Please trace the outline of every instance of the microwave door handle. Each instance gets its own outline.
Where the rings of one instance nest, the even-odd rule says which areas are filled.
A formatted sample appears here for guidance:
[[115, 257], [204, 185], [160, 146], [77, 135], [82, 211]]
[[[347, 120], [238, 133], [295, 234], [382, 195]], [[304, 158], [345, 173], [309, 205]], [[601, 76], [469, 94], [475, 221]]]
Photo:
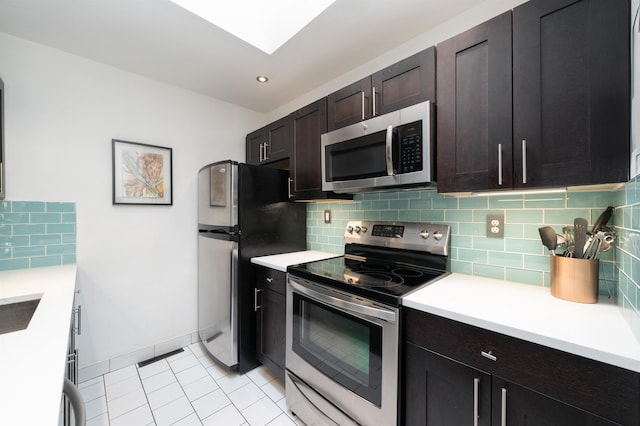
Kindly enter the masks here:
[[388, 126], [386, 132], [386, 167], [388, 176], [394, 176], [393, 163], [393, 148], [392, 142], [393, 136], [393, 126]]

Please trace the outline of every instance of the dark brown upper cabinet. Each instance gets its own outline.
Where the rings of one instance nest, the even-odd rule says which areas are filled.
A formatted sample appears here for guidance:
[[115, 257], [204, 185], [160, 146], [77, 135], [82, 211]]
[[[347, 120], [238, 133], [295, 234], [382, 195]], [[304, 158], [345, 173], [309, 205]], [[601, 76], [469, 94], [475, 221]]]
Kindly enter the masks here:
[[513, 28], [514, 186], [523, 187], [580, 185], [628, 181], [629, 175], [630, 125], [630, 6], [628, 1], [612, 0], [536, 0], [521, 5], [513, 10]]
[[293, 153], [290, 172], [290, 199], [295, 200], [310, 200], [331, 198], [352, 199], [352, 195], [340, 195], [322, 191], [321, 156], [321, 135], [327, 132], [327, 98], [324, 97], [290, 114], [293, 132]]
[[615, 0], [532, 0], [512, 10], [512, 19], [508, 12], [438, 45], [438, 111], [437, 115], [438, 155], [438, 192], [459, 192], [501, 189], [588, 185], [628, 181], [629, 171], [630, 107], [630, 14], [628, 2]]
[[449, 192], [493, 189], [512, 186], [511, 150], [512, 142], [512, 111], [511, 107], [512, 65], [511, 12], [507, 12], [437, 45], [437, 130], [438, 192]]
[[375, 116], [380, 115], [428, 100], [435, 101], [435, 48], [431, 47], [333, 93], [328, 96], [328, 132]]
[[246, 136], [246, 162], [249, 164], [254, 164], [258, 165], [275, 163], [290, 158], [292, 143], [292, 129], [290, 116], [287, 116], [251, 133]]

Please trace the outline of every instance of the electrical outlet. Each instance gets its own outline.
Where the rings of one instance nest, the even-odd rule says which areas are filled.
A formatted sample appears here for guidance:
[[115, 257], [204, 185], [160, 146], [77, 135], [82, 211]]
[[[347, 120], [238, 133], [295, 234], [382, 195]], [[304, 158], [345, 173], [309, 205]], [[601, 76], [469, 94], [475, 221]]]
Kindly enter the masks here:
[[324, 210], [324, 223], [331, 223], [331, 210], [327, 209], [328, 210]]
[[494, 238], [504, 238], [504, 215], [487, 215], [487, 226], [486, 233], [487, 237]]

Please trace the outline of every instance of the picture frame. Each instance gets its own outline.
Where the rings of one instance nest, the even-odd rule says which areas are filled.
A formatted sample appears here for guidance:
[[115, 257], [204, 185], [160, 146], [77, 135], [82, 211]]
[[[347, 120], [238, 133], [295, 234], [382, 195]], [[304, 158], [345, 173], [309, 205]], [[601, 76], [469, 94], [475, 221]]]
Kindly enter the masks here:
[[112, 204], [159, 205], [172, 205], [172, 148], [121, 140], [112, 139], [112, 176], [113, 180], [112, 197]]

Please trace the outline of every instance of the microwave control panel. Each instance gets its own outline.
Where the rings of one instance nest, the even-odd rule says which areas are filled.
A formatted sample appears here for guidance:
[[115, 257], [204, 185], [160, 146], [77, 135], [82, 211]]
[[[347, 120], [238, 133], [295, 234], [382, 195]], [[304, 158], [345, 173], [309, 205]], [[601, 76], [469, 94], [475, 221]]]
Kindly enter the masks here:
[[400, 154], [399, 157], [399, 166], [397, 169], [398, 173], [403, 174], [422, 170], [423, 161], [422, 142], [422, 120], [396, 127], [398, 141]]

